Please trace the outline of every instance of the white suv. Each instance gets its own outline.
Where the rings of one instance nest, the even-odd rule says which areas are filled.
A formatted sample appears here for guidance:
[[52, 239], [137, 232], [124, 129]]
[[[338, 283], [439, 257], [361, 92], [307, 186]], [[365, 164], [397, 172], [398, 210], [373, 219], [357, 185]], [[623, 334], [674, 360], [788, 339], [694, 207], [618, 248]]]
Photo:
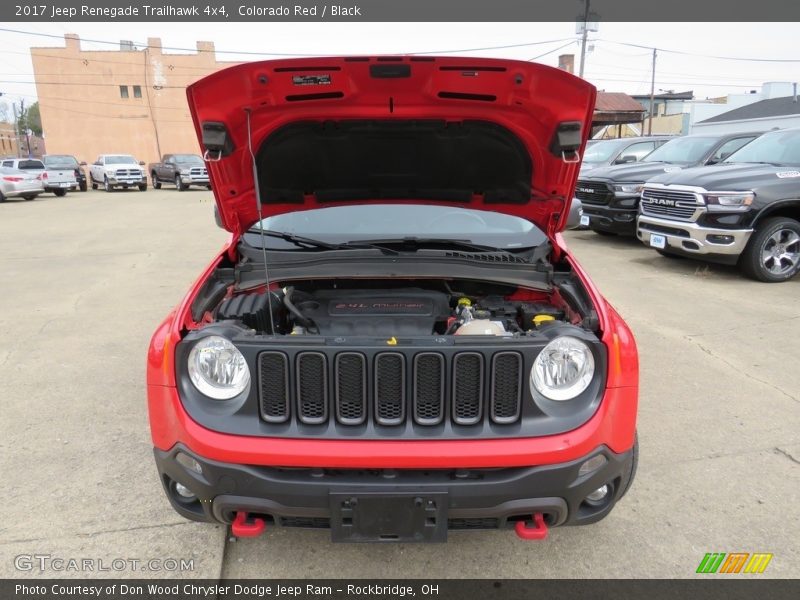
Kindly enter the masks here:
[[116, 154], [104, 154], [99, 156], [90, 168], [91, 187], [96, 190], [101, 184], [107, 192], [112, 192], [114, 188], [121, 187], [126, 189], [130, 187], [137, 187], [141, 191], [147, 191], [147, 179], [143, 168], [144, 162], [138, 162], [132, 155]]

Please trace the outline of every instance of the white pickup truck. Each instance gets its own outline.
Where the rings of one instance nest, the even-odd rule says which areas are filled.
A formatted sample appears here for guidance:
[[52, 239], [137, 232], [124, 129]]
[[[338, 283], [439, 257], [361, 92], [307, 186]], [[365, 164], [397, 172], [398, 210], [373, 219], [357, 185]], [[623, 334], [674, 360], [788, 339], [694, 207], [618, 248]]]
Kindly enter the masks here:
[[38, 159], [27, 158], [2, 159], [2, 166], [27, 171], [36, 172], [42, 181], [43, 187], [45, 192], [51, 192], [58, 196], [65, 196], [68, 190], [77, 188], [78, 184], [75, 175], [74, 170], [69, 168], [53, 168], [47, 169], [42, 161]]
[[145, 163], [137, 161], [132, 155], [118, 154], [104, 154], [99, 156], [90, 168], [90, 176], [92, 189], [97, 189], [100, 184], [109, 193], [119, 187], [126, 189], [130, 187], [137, 187], [141, 191], [147, 191], [147, 180], [143, 167]]

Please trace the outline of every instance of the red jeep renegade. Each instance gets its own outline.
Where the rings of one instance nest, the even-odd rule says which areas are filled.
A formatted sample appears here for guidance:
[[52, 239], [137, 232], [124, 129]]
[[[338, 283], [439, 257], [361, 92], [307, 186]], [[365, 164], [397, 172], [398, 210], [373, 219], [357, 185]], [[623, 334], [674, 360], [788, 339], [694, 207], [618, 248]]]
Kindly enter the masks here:
[[589, 524], [605, 517], [630, 486], [637, 466], [638, 353], [630, 330], [570, 254], [559, 232], [566, 226], [582, 150], [591, 127], [596, 88], [566, 72], [532, 63], [485, 59], [381, 56], [284, 60], [245, 64], [217, 72], [188, 87], [188, 102], [213, 185], [219, 224], [233, 235], [153, 336], [148, 357], [149, 414], [158, 472], [172, 507], [188, 519], [229, 524], [235, 536], [257, 535], [269, 526], [327, 528], [335, 542], [442, 542], [449, 530], [514, 528], [519, 537], [541, 540], [553, 526]]

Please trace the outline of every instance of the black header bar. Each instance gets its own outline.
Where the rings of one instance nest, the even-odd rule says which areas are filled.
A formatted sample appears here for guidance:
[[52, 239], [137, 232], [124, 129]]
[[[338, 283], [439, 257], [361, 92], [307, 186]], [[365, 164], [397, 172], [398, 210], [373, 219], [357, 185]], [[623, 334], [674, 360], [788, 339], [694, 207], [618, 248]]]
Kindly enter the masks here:
[[[245, 22], [474, 22], [574, 22], [584, 15], [584, 0], [343, 0], [336, 2], [316, 0], [5, 0], [0, 3], [0, 20], [8, 23], [77, 21], [82, 22]], [[783, 0], [759, 0], [755, 2], [740, 2], [733, 0], [671, 0], [660, 2], [649, 0], [589, 0], [591, 14], [606, 22], [783, 22], [800, 21], [800, 2]]]

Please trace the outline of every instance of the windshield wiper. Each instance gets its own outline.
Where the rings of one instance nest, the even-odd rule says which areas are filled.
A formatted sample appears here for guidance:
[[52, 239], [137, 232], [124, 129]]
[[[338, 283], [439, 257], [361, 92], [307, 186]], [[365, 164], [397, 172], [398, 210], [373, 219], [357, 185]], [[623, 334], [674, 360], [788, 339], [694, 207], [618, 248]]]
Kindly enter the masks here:
[[383, 247], [378, 243], [363, 242], [357, 241], [341, 243], [334, 243], [280, 231], [270, 230], [261, 231], [258, 227], [250, 229], [250, 232], [268, 237], [278, 238], [294, 244], [299, 247], [308, 249], [311, 248], [326, 250], [363, 249], [368, 248], [377, 249], [386, 253], [397, 254], [399, 253], [395, 250]]
[[458, 249], [475, 251], [480, 252], [504, 252], [510, 254], [507, 250], [491, 246], [478, 244], [474, 243], [469, 240], [442, 238], [423, 238], [412, 236], [408, 236], [401, 238], [373, 239], [348, 242], [346, 244], [357, 244], [361, 243], [373, 245], [394, 245], [401, 246], [404, 251], [416, 251], [424, 247], [439, 246], [444, 246], [450, 249]]

